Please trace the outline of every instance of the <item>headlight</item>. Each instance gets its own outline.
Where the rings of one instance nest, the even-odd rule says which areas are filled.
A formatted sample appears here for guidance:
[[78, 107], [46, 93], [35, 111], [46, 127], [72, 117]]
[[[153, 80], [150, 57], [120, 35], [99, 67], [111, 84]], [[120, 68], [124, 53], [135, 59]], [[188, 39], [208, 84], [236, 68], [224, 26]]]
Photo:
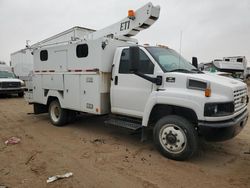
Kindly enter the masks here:
[[204, 109], [204, 116], [214, 117], [219, 116], [225, 116], [230, 115], [234, 113], [234, 102], [229, 102], [225, 103], [206, 103]]
[[25, 87], [25, 83], [23, 82], [21, 82], [21, 87]]

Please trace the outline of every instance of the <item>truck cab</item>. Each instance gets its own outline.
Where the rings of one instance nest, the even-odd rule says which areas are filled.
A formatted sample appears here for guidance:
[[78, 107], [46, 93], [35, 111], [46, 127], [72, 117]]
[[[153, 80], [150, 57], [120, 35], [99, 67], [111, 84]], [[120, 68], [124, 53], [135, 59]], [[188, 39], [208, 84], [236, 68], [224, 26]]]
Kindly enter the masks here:
[[[130, 55], [129, 47], [121, 47], [116, 50], [113, 66], [111, 89], [111, 109], [112, 113], [138, 118], [142, 118], [142, 126], [154, 128], [154, 139], [162, 153], [168, 157], [172, 158], [174, 153], [181, 153], [188, 144], [188, 138], [191, 134], [194, 139], [194, 135], [201, 136], [210, 141], [223, 141], [236, 136], [245, 125], [248, 118], [247, 104], [248, 102], [247, 87], [245, 83], [229, 78], [204, 73], [199, 70], [173, 50], [166, 47], [138, 46], [137, 49], [137, 55]], [[137, 69], [133, 72], [130, 57], [138, 56]], [[193, 130], [189, 131], [184, 123], [188, 124], [192, 124]], [[156, 83], [157, 79], [162, 81]], [[183, 142], [176, 142], [181, 139]]]

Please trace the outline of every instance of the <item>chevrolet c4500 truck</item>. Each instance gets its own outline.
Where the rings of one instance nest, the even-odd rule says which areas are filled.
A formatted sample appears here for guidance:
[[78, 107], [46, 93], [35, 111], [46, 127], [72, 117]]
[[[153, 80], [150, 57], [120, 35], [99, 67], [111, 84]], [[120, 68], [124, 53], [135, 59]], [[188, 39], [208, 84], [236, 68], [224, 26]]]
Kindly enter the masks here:
[[[149, 3], [136, 11], [130, 10], [128, 16], [119, 22], [100, 30], [87, 34], [83, 38], [44, 46], [39, 46], [33, 49], [34, 63], [34, 69], [25, 96], [26, 100], [33, 105], [35, 114], [48, 112], [53, 125], [60, 126], [70, 122], [77, 112], [81, 112], [98, 115], [106, 115], [110, 118], [105, 123], [135, 130], [141, 129], [143, 139], [145, 139], [145, 132], [149, 129], [153, 129], [153, 137], [155, 145], [164, 156], [176, 160], [185, 160], [194, 155], [198, 148], [198, 140], [201, 136], [210, 141], [222, 141], [232, 138], [240, 132], [247, 122], [248, 116], [247, 106], [248, 100], [246, 84], [237, 80], [201, 72], [174, 50], [163, 46], [138, 45], [138, 41], [132, 37], [141, 31], [148, 28], [159, 19], [160, 7]], [[195, 58], [193, 64], [196, 65]]]

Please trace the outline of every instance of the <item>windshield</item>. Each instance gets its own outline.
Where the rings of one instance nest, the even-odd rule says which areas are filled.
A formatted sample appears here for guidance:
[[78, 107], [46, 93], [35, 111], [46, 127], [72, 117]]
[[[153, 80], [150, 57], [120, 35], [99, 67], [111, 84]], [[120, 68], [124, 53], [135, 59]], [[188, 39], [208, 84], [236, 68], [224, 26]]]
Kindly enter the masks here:
[[167, 48], [155, 47], [148, 47], [146, 48], [153, 57], [159, 64], [165, 73], [166, 72], [177, 71], [186, 72], [192, 72], [197, 69], [192, 65], [179, 54], [175, 51], [171, 49]]
[[13, 73], [5, 71], [0, 71], [0, 78], [15, 78], [15, 75]]

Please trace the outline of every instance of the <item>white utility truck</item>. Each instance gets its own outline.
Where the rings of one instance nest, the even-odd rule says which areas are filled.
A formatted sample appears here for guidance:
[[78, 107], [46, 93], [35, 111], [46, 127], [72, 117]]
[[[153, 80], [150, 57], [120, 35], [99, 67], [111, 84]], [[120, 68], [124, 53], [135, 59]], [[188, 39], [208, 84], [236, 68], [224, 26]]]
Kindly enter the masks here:
[[60, 44], [70, 40], [76, 40], [84, 36], [85, 35], [95, 31], [95, 30], [90, 29], [77, 26], [74, 27], [67, 30], [45, 39], [41, 41], [31, 45], [28, 44], [28, 39], [26, 42], [26, 48], [15, 52], [10, 55], [11, 61], [11, 66], [13, 69], [13, 71], [18, 78], [26, 82], [29, 78], [28, 79], [29, 75], [33, 70], [33, 60], [32, 49], [42, 45], [42, 46]]
[[121, 21], [101, 30], [88, 34], [79, 40], [66, 42], [60, 45], [42, 46], [33, 49], [34, 59], [34, 70], [31, 83], [25, 96], [29, 103], [33, 105], [35, 114], [48, 112], [52, 123], [57, 126], [62, 126], [70, 121], [76, 112], [81, 112], [99, 115], [108, 115], [109, 118], [106, 123], [135, 130], [142, 129], [142, 140], [147, 129], [153, 129], [153, 136], [156, 146], [163, 155], [169, 158], [177, 160], [184, 160], [190, 157], [198, 150], [198, 137], [204, 137], [208, 140], [227, 140], [237, 135], [247, 122], [248, 117], [247, 104], [248, 100], [246, 84], [239, 81], [214, 75], [208, 75], [201, 72], [172, 49], [160, 46], [146, 46], [138, 45], [137, 40], [130, 37], [151, 26], [159, 17], [160, 7], [149, 3], [136, 11], [129, 11], [129, 15]]

